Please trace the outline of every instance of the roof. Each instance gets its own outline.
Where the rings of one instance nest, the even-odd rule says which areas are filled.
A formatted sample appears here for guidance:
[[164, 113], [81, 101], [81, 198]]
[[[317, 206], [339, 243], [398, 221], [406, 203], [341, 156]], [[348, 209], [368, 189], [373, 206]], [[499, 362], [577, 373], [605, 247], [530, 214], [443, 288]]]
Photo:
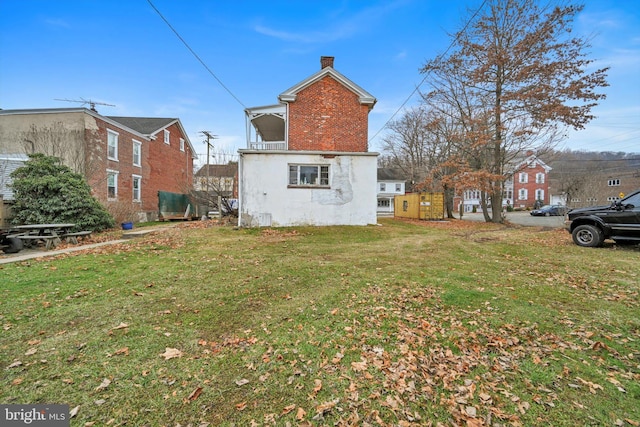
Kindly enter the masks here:
[[28, 159], [27, 155], [17, 154], [4, 154], [0, 156], [0, 195], [6, 200], [14, 200], [13, 191], [10, 185], [12, 181], [10, 174], [18, 168], [23, 166]]
[[407, 180], [405, 175], [400, 169], [384, 168], [377, 168], [377, 181], [399, 181], [406, 182]]
[[148, 135], [152, 135], [170, 126], [178, 120], [177, 118], [159, 118], [137, 117], [108, 116], [109, 118], [130, 128], [133, 129], [142, 134]]
[[215, 177], [235, 177], [238, 172], [238, 164], [234, 162], [229, 164], [214, 164], [204, 165], [196, 172], [195, 177], [204, 177], [208, 176]]
[[511, 162], [512, 166], [510, 169], [515, 172], [519, 171], [526, 166], [534, 167], [539, 164], [547, 173], [553, 169], [545, 163], [539, 158], [534, 154], [532, 154], [527, 156], [524, 160], [515, 160]]
[[288, 89], [279, 95], [279, 101], [284, 102], [295, 101], [298, 92], [302, 91], [302, 90], [327, 76], [330, 76], [342, 84], [357, 95], [361, 104], [368, 105], [371, 110], [377, 101], [372, 95], [356, 84], [330, 66], [327, 66], [316, 73], [304, 80]]

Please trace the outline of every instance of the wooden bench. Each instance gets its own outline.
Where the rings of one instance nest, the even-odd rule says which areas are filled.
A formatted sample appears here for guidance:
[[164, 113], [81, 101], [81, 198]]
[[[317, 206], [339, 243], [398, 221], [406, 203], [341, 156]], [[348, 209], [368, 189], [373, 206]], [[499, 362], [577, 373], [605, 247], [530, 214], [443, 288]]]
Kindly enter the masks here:
[[77, 232], [67, 233], [60, 236], [60, 237], [65, 238], [67, 243], [71, 243], [76, 244], [78, 243], [78, 238], [85, 238], [89, 237], [92, 233], [92, 231], [81, 231]]
[[12, 237], [17, 237], [23, 242], [25, 246], [29, 247], [35, 242], [41, 241], [45, 242], [45, 246], [47, 250], [58, 245], [61, 241], [60, 236], [46, 235], [40, 235], [24, 234], [22, 235], [15, 235]]

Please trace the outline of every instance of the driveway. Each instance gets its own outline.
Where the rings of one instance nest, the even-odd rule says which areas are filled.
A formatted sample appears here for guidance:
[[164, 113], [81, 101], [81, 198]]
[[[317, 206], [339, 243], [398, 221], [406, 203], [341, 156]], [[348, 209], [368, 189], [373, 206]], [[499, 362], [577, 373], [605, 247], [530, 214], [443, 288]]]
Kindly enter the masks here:
[[[512, 223], [525, 226], [534, 226], [556, 228], [563, 228], [564, 216], [551, 216], [547, 217], [541, 216], [531, 216], [529, 212], [524, 211], [520, 212], [506, 212], [506, 220]], [[484, 222], [485, 220], [482, 213], [465, 213], [462, 218], [463, 220], [480, 221]]]

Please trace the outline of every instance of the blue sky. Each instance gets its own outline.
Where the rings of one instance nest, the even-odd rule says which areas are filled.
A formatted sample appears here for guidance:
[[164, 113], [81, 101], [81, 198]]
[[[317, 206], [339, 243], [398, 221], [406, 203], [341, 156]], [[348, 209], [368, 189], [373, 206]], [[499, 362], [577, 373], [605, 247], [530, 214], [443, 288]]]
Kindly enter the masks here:
[[[402, 108], [418, 104], [419, 95], [410, 96], [424, 76], [418, 72], [427, 60], [446, 50], [451, 40], [448, 35], [461, 27], [469, 9], [476, 9], [481, 0], [443, 1], [439, 0], [261, 1], [150, 0], [202, 61], [206, 68], [172, 31], [147, 0], [0, 0], [0, 109], [76, 107], [81, 105], [54, 99], [87, 99], [116, 106], [96, 106], [102, 115], [165, 117], [180, 117], [198, 154], [207, 152], [200, 131], [207, 130], [219, 136], [214, 152], [233, 153], [246, 146], [244, 108], [276, 104], [279, 94], [320, 69], [320, 56], [335, 56], [334, 68], [376, 97], [378, 101], [369, 118], [370, 151], [380, 151], [384, 125]], [[575, 33], [592, 38], [591, 58], [597, 59], [597, 66], [611, 66], [607, 98], [593, 111], [598, 117], [581, 132], [572, 132], [560, 148], [611, 151], [640, 152], [640, 2], [635, 0], [589, 0], [575, 23]]]

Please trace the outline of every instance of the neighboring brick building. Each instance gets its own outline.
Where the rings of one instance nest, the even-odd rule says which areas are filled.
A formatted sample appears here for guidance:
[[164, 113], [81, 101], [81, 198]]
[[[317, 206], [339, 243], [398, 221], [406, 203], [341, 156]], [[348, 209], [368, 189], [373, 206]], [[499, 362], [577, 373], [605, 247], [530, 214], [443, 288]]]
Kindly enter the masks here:
[[95, 197], [102, 202], [117, 220], [139, 221], [158, 219], [158, 191], [188, 193], [192, 187], [194, 150], [178, 118], [143, 118], [102, 116], [94, 110], [83, 108], [63, 109], [0, 110], [0, 154], [26, 154], [38, 152], [58, 157], [73, 170], [85, 176]]
[[[549, 181], [548, 176], [552, 168], [547, 165], [535, 155], [529, 152], [525, 159], [514, 162], [506, 167], [509, 169], [508, 176], [504, 183], [502, 206], [505, 207], [510, 206], [516, 209], [528, 209], [532, 208], [537, 204], [545, 205], [550, 203]], [[454, 197], [454, 205], [459, 212], [461, 204], [464, 212], [480, 211], [481, 207], [481, 192], [478, 190], [467, 190], [463, 192], [462, 197], [458, 196]]]
[[549, 204], [550, 199], [548, 174], [552, 169], [533, 154], [529, 154], [527, 158], [515, 165], [512, 169], [512, 174], [510, 179], [505, 182], [505, 193], [509, 193], [510, 188], [513, 188], [512, 197], [512, 203], [515, 209], [533, 208], [535, 204], [544, 205]]
[[364, 225], [376, 222], [376, 191], [377, 153], [368, 153], [368, 114], [376, 102], [375, 98], [333, 68], [333, 57], [321, 57], [321, 70], [279, 95], [280, 104], [246, 109], [249, 148], [240, 150], [239, 175], [239, 225], [245, 226], [332, 225]]

